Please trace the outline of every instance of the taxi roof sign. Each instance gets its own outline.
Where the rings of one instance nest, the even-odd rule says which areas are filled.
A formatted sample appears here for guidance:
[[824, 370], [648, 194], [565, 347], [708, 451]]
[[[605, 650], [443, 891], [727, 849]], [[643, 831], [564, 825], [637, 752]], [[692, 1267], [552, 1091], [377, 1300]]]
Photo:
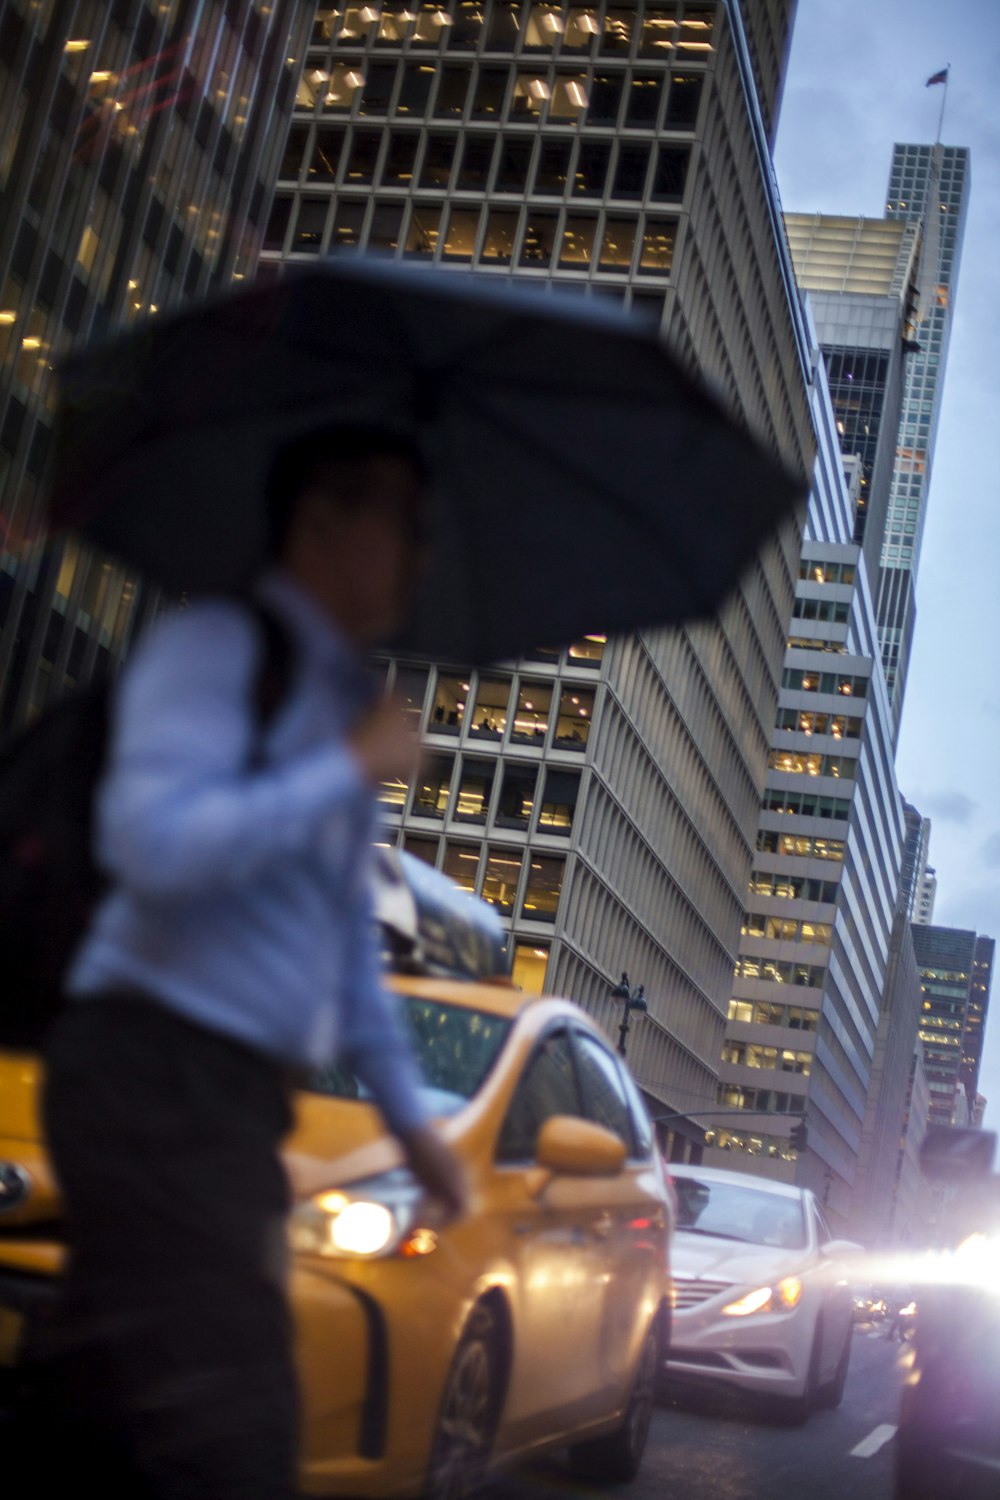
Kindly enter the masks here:
[[508, 977], [504, 930], [492, 906], [464, 890], [419, 859], [381, 844], [375, 847], [374, 901], [376, 919], [383, 933], [385, 955], [390, 967], [427, 972], [450, 978], [489, 980]]

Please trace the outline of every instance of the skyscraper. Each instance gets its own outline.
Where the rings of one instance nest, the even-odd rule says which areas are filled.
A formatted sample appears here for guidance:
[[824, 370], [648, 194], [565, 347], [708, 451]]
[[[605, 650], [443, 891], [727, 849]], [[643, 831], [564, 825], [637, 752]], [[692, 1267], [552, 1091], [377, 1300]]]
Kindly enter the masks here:
[[918, 225], [904, 222], [817, 214], [785, 214], [785, 221], [798, 284], [807, 294], [823, 353], [842, 451], [860, 458], [859, 488], [855, 507], [853, 539], [862, 546], [869, 579], [876, 581], [887, 517], [891, 477], [902, 405], [905, 358], [914, 348], [913, 332], [917, 301]]
[[53, 366], [72, 345], [245, 278], [254, 268], [311, 18], [308, 7], [294, 0], [235, 5], [218, 0], [116, 0], [108, 4], [0, 1], [0, 564], [0, 725], [20, 723], [48, 700], [123, 655], [143, 603], [140, 582], [125, 570], [71, 541], [24, 550], [43, 536], [41, 506], [54, 403]]
[[[857, 545], [806, 540], [778, 711], [724, 1048], [719, 1104], [742, 1111], [739, 1123], [728, 1119], [714, 1130], [708, 1160], [797, 1181], [818, 1191], [841, 1227], [851, 1216], [889, 961], [903, 834], [902, 810], [893, 768], [889, 707], [879, 662], [872, 601]], [[790, 1146], [790, 1126], [800, 1116], [808, 1125], [808, 1156], [803, 1158]], [[904, 1093], [911, 1041], [899, 1082]]]
[[[967, 1124], [978, 1078], [978, 1050], [981, 1046], [981, 1025], [989, 992], [986, 980], [992, 957], [992, 940], [987, 939], [989, 953], [982, 949], [976, 996], [977, 1013], [970, 1019], [978, 940], [973, 931], [915, 924], [911, 928], [915, 955], [920, 973], [923, 996], [919, 1036], [923, 1043], [930, 1097], [928, 1124]], [[966, 1060], [966, 1033], [970, 1038], [970, 1049]]]
[[966, 1091], [974, 1098], [978, 1091], [979, 1075], [991, 990], [995, 952], [995, 939], [978, 934], [973, 955], [973, 969], [962, 1046], [961, 1078]]
[[[818, 447], [756, 848], [722, 1058], [719, 1105], [738, 1113], [711, 1129], [707, 1161], [807, 1185], [819, 1194], [841, 1232], [853, 1232], [853, 1223], [891, 1184], [891, 1175], [877, 1186], [877, 1147], [886, 1138], [897, 1138], [903, 1116], [919, 999], [900, 942], [892, 942], [905, 821], [893, 765], [892, 718], [880, 662], [873, 598], [863, 550], [854, 539], [861, 468], [841, 459], [842, 427], [820, 361], [811, 397]], [[801, 1118], [808, 1126], [805, 1152], [792, 1141], [792, 1125]], [[906, 315], [904, 301], [895, 299], [895, 340]], [[873, 1098], [873, 1084], [884, 1083], [885, 1101]], [[896, 1026], [885, 1009], [900, 1004]], [[909, 1044], [898, 1045], [908, 1025]]]
[[887, 218], [922, 224], [922, 242], [919, 302], [915, 339], [920, 348], [907, 362], [903, 406], [881, 560], [877, 606], [883, 663], [897, 728], [901, 717], [916, 613], [915, 585], [926, 513], [970, 187], [970, 153], [966, 147], [895, 144], [890, 172], [886, 210]]
[[[797, 469], [809, 469], [814, 442], [808, 406], [809, 352], [782, 231], [769, 152], [792, 7], [706, 3], [561, 5], [487, 0], [412, 5], [384, 3], [319, 8], [266, 239], [264, 274], [340, 249], [365, 248], [499, 278], [514, 277], [639, 307], [657, 321], [685, 361], [711, 378], [743, 420]], [[579, 998], [612, 1030], [621, 1016], [608, 992], [623, 970], [645, 985], [650, 1013], [632, 1023], [627, 1056], [657, 1111], [714, 1105], [721, 1044], [798, 561], [798, 527], [793, 525], [763, 552], [717, 621], [612, 640], [544, 643], [528, 659], [472, 674], [460, 664], [393, 661], [386, 669], [409, 703], [431, 753], [416, 785], [385, 788], [390, 835], [495, 903], [509, 929], [517, 977]], [[511, 569], [523, 549], [545, 545], [540, 532], [510, 537]], [[572, 587], [553, 551], [552, 588]]]
[[904, 800], [903, 808], [906, 829], [901, 872], [899, 906], [908, 921], [923, 920], [919, 915], [928, 867], [931, 819], [922, 816], [912, 804]]

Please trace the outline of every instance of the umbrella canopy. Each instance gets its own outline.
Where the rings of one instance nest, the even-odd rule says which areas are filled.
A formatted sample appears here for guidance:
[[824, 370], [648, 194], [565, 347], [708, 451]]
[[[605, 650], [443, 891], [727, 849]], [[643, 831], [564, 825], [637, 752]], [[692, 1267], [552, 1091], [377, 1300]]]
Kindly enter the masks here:
[[563, 644], [588, 632], [622, 630], [704, 616], [715, 611], [761, 543], [807, 488], [753, 442], [667, 351], [650, 323], [621, 309], [455, 272], [356, 259], [338, 261], [144, 325], [123, 339], [73, 358], [64, 366], [50, 515], [53, 525], [73, 527], [173, 591], [220, 590], [243, 584], [263, 560], [266, 531], [262, 488], [277, 444], [326, 424], [378, 426], [419, 437], [432, 479], [431, 566], [399, 649], [470, 664], [517, 656], [535, 644]]

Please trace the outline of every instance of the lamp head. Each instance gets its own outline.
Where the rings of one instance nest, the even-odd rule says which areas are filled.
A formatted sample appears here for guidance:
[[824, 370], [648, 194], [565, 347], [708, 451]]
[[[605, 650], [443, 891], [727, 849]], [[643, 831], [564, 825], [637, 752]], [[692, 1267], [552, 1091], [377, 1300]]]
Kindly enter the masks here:
[[635, 1011], [642, 1013], [648, 1013], [648, 1004], [645, 997], [644, 985], [640, 985], [631, 1000], [630, 1004], [630, 1008]]
[[621, 980], [618, 985], [614, 986], [610, 991], [611, 997], [628, 1002], [630, 998], [630, 990], [628, 976], [627, 972], [623, 972]]

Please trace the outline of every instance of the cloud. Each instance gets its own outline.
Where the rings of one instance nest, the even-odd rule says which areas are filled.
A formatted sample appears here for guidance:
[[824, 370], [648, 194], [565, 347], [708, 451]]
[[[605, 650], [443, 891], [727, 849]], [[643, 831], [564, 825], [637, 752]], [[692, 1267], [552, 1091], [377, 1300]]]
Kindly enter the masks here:
[[919, 809], [922, 813], [940, 818], [945, 821], [968, 825], [979, 804], [961, 791], [953, 790], [934, 793], [925, 797]]
[[994, 833], [988, 837], [981, 847], [980, 852], [980, 857], [984, 864], [990, 867], [1000, 867], [1000, 833]]

